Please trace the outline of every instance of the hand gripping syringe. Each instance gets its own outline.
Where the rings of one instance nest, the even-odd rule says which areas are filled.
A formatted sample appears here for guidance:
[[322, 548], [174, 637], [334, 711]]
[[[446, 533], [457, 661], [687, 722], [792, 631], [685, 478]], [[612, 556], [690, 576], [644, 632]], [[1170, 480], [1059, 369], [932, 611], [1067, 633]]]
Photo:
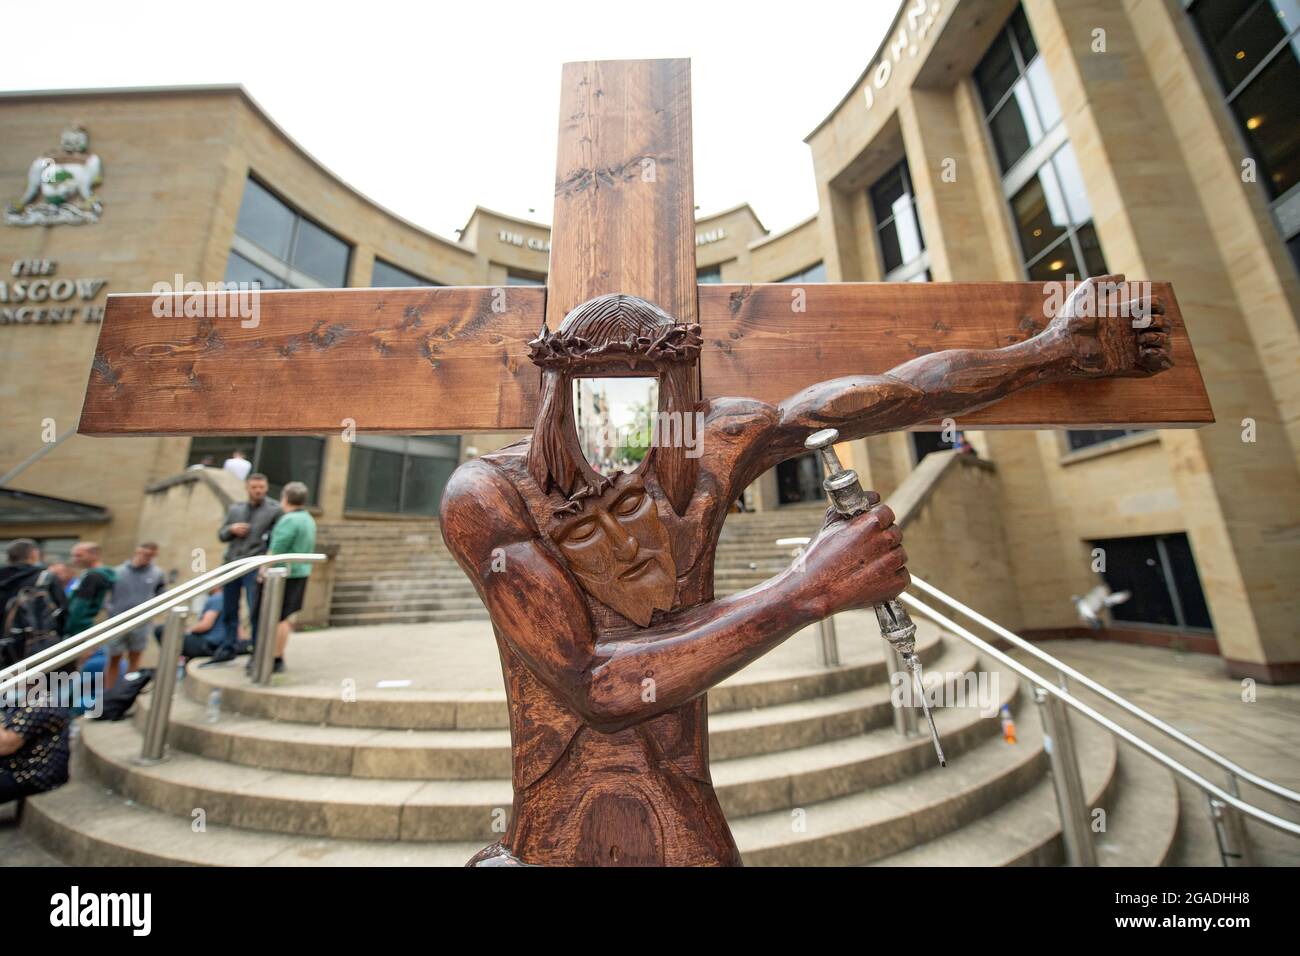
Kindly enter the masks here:
[[[843, 467], [834, 449], [840, 435], [836, 429], [829, 428], [815, 432], [806, 439], [805, 446], [820, 455], [825, 475], [823, 486], [836, 510], [847, 518], [870, 509], [870, 501], [855, 471]], [[874, 606], [882, 637], [896, 650], [911, 674], [925, 714], [940, 766], [946, 766], [946, 761], [926, 696], [922, 678], [921, 664], [915, 648], [916, 627], [904, 607], [895, 599]]]

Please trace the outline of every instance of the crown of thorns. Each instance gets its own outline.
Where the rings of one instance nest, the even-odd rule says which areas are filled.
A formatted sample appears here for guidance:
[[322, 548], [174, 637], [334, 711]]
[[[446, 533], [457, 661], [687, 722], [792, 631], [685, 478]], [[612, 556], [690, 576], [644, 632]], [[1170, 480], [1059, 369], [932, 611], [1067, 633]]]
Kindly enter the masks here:
[[640, 297], [615, 293], [599, 296], [581, 304], [566, 315], [556, 332], [550, 332], [544, 322], [537, 338], [528, 343], [531, 362], [545, 369], [555, 368], [573, 371], [596, 367], [607, 369], [611, 363], [625, 363], [632, 371], [669, 363], [688, 363], [697, 360], [702, 342], [699, 324], [677, 324], [668, 313]]

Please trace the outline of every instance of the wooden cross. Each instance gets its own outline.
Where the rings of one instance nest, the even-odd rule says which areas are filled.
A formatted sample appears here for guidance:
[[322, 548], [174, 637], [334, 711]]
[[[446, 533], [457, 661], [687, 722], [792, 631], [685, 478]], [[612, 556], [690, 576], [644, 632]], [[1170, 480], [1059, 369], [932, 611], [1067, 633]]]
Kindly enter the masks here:
[[[366, 289], [262, 292], [257, 324], [235, 318], [230, 293], [207, 294], [181, 318], [155, 316], [156, 295], [113, 295], [108, 302], [79, 429], [90, 435], [331, 433], [352, 422], [359, 431], [422, 433], [533, 429], [533, 438], [461, 466], [449, 482], [442, 509], [443, 536], [488, 606], [503, 663], [511, 720], [515, 801], [507, 836], [475, 858], [475, 863], [737, 863], [739, 856], [713, 792], [707, 756], [707, 690], [803, 627], [833, 612], [878, 603], [906, 587], [905, 557], [886, 508], [830, 524], [808, 550], [800, 574], [787, 572], [742, 595], [713, 599], [712, 558], [727, 507], [761, 471], [800, 452], [807, 433], [830, 424], [849, 439], [957, 416], [963, 428], [1196, 425], [1213, 420], [1173, 293], [1163, 282], [1151, 287], [1163, 304], [1146, 329], [1045, 306], [1050, 292], [1037, 283], [696, 285], [688, 60], [573, 63], [564, 67], [550, 270], [546, 287]], [[581, 461], [571, 422], [567, 375], [659, 373], [661, 409], [699, 410], [705, 423], [699, 460], [656, 447], [637, 471], [606, 481]]]

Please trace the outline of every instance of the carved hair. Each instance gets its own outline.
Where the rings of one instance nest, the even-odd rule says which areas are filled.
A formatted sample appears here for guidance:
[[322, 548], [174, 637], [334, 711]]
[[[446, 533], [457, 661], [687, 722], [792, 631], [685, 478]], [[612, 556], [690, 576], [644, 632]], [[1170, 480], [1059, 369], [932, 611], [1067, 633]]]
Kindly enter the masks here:
[[[612, 294], [591, 299], [571, 311], [553, 334], [543, 326], [537, 339], [529, 343], [530, 357], [543, 371], [541, 405], [528, 456], [528, 471], [545, 493], [555, 489], [580, 506], [581, 499], [602, 493], [610, 482], [587, 464], [576, 435], [571, 405], [572, 381], [575, 376], [644, 371], [659, 378], [659, 413], [692, 414], [698, 396], [696, 363], [701, 343], [699, 325], [678, 325], [667, 313], [645, 300], [630, 295]], [[687, 457], [683, 442], [671, 447], [651, 447], [644, 465], [647, 469], [653, 459], [656, 478], [678, 515], [684, 513], [693, 492], [697, 470], [697, 459]]]

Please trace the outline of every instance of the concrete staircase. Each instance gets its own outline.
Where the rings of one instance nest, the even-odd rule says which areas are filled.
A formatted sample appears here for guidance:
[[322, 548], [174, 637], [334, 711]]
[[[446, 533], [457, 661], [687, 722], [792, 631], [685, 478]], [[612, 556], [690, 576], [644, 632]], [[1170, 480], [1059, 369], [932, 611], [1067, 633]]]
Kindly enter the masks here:
[[[473, 587], [444, 546], [437, 522], [430, 519], [341, 521], [322, 524], [318, 533], [321, 545], [338, 545], [330, 620], [332, 626], [487, 619], [487, 615]], [[778, 538], [813, 534], [820, 525], [826, 509], [818, 505], [798, 505], [764, 513], [731, 515], [725, 524], [716, 559], [718, 595], [752, 587], [789, 565], [792, 549], [775, 547]]]
[[[350, 701], [333, 688], [292, 685], [256, 689], [244, 681], [240, 668], [191, 669], [173, 708], [169, 760], [153, 767], [136, 763], [149, 696], [143, 696], [133, 721], [83, 723], [72, 784], [28, 801], [22, 832], [46, 851], [71, 864], [345, 865], [459, 865], [498, 835], [511, 806], [506, 710], [502, 691], [362, 690]], [[710, 693], [710, 744], [716, 788], [748, 865], [1059, 864], [1060, 835], [1037, 714], [1022, 705], [1021, 684], [1011, 672], [997, 672], [998, 701], [1016, 708], [1020, 737], [1014, 746], [1002, 740], [997, 719], [963, 707], [945, 707], [936, 715], [951, 765], [937, 769], [928, 738], [901, 738], [892, 728], [885, 669], [875, 642], [863, 642], [839, 669], [755, 664]], [[1168, 774], [1133, 765], [1106, 734], [1075, 724], [1088, 799], [1109, 814], [1101, 861], [1114, 864], [1157, 865], [1167, 860], [1178, 825], [1178, 795]], [[929, 671], [951, 676], [986, 667], [969, 647], [923, 625], [919, 648]], [[217, 689], [222, 691], [220, 720], [207, 723], [204, 704]]]
[[329, 624], [339, 626], [487, 619], [487, 613], [474, 588], [444, 546], [438, 522], [429, 518], [404, 520], [351, 520], [322, 523], [318, 535], [321, 546], [338, 545]]

